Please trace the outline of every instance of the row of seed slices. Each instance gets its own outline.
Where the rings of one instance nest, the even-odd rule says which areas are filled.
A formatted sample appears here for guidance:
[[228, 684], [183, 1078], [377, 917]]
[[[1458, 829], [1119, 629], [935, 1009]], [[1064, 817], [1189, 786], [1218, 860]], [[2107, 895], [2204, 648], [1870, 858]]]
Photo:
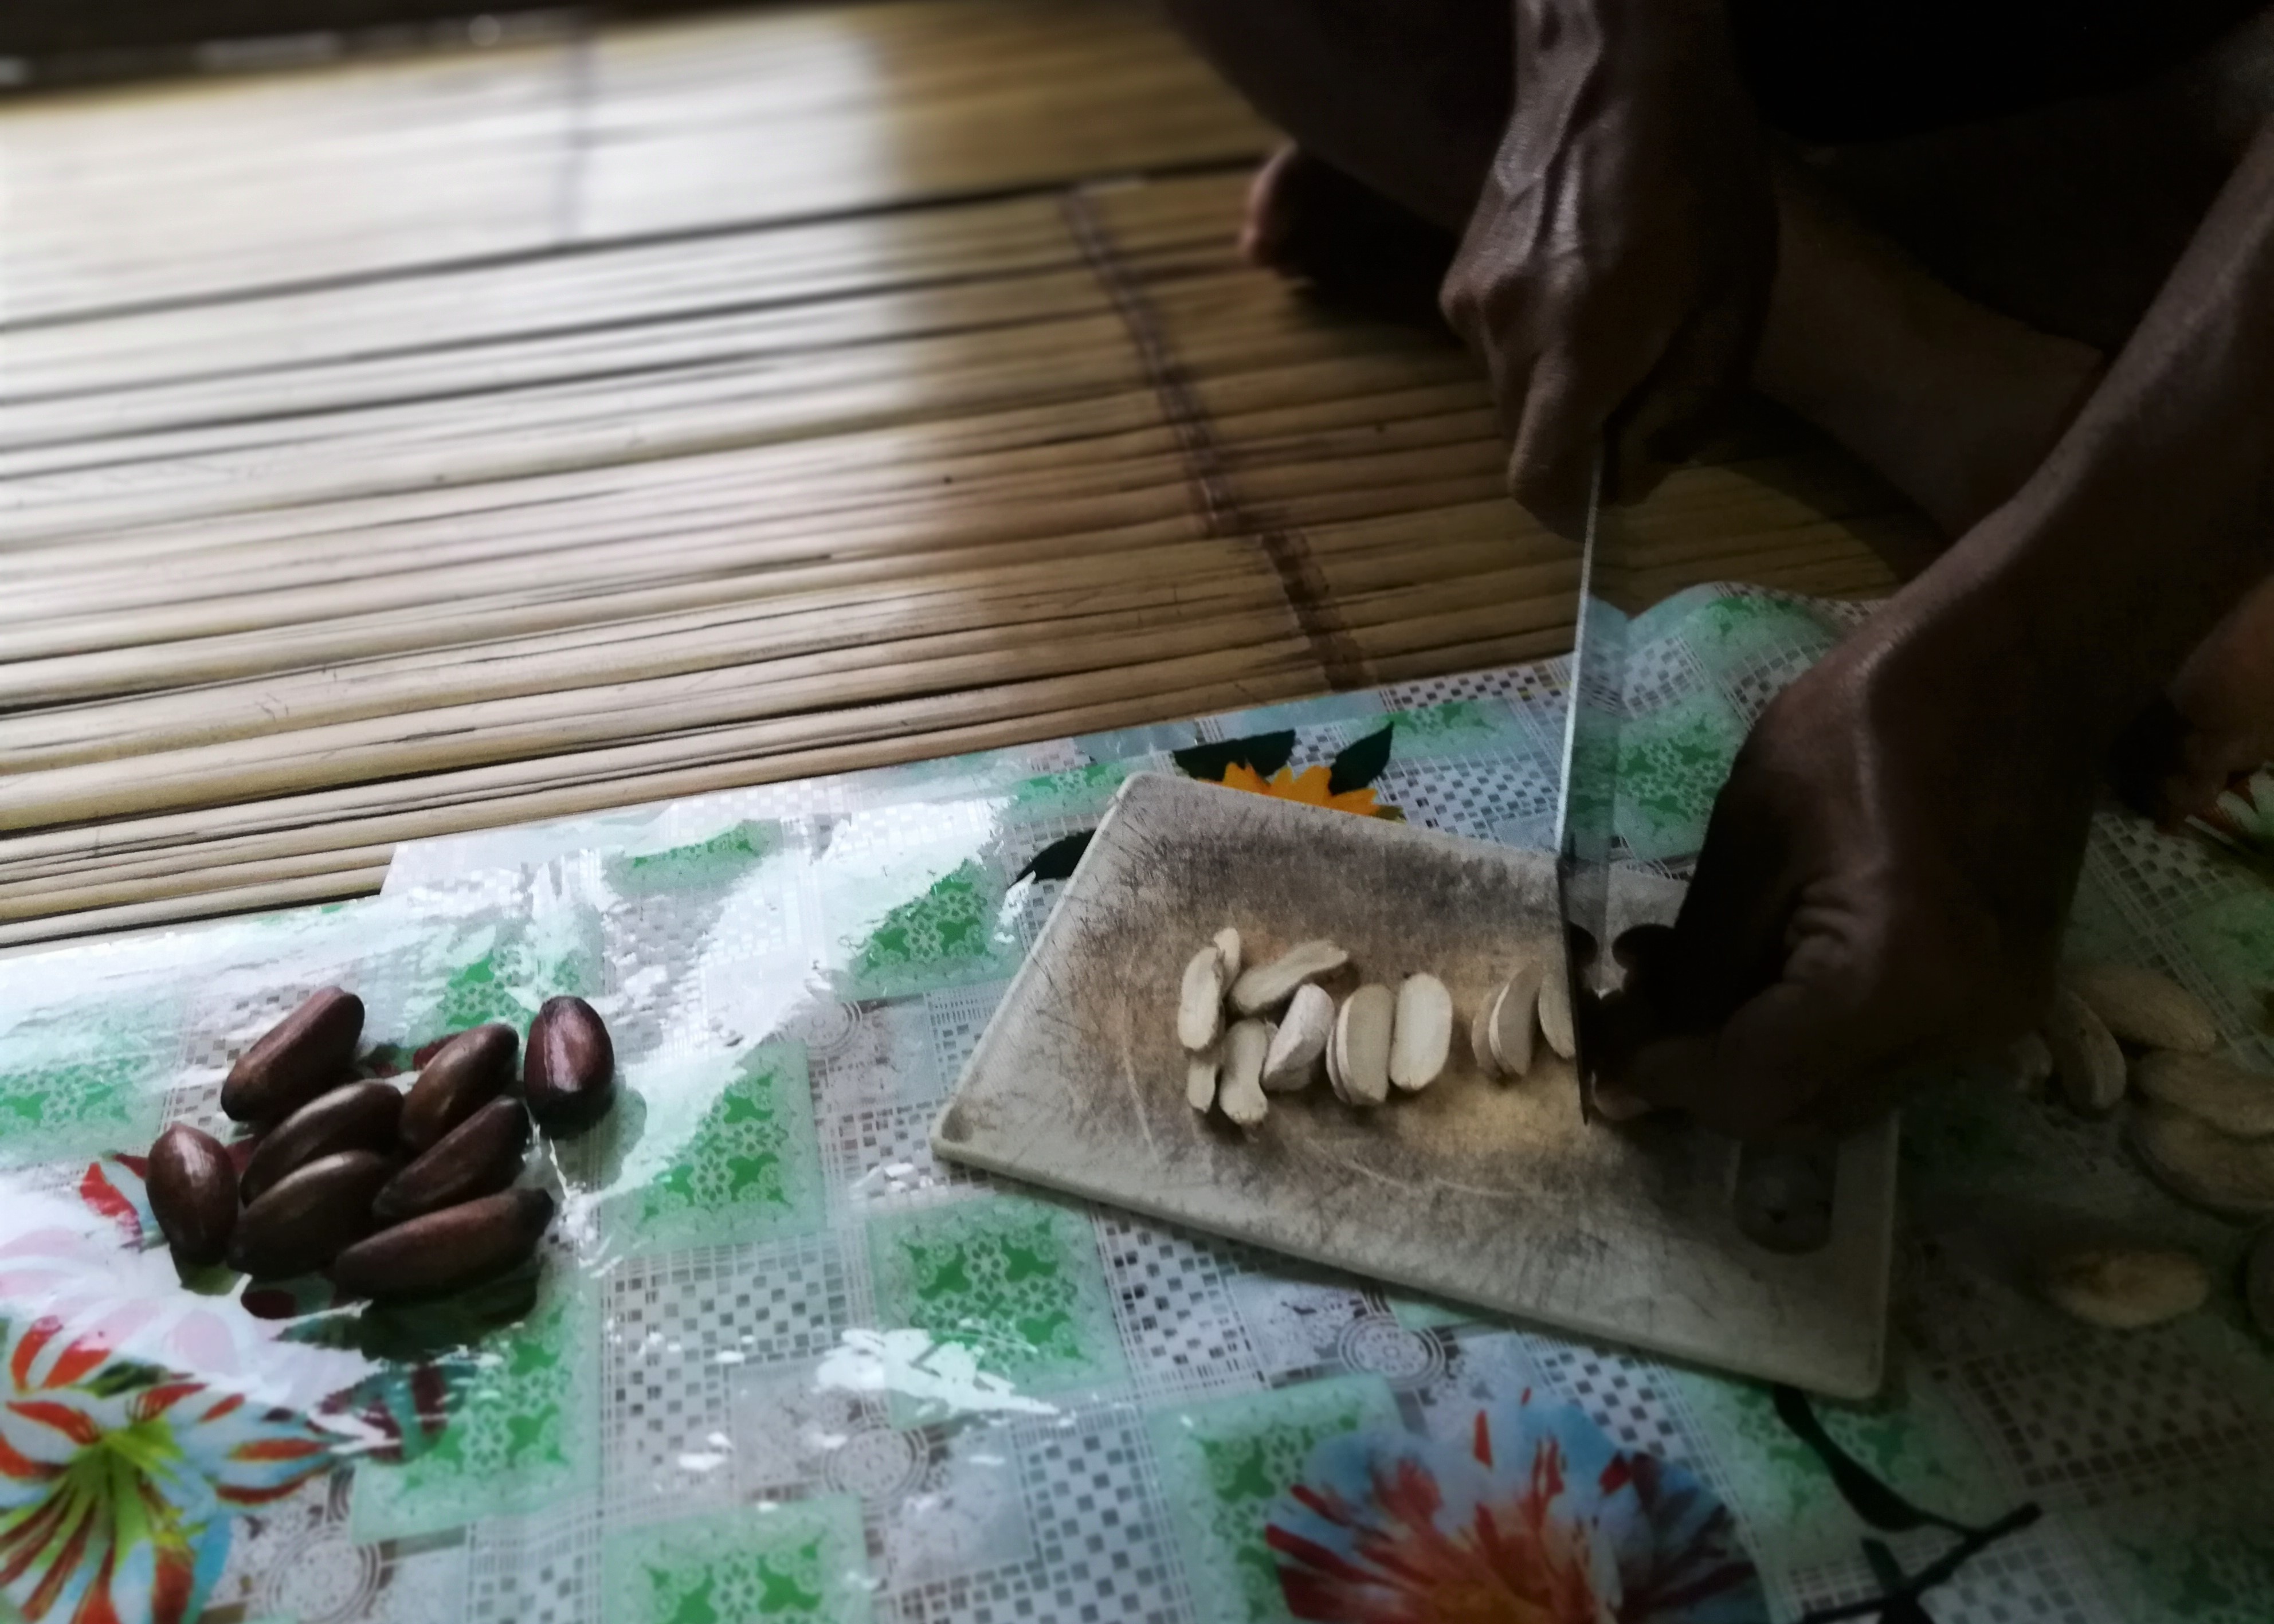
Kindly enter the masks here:
[[[1392, 1088], [1416, 1093], [1437, 1079], [1449, 1057], [1456, 1018], [1451, 995], [1439, 977], [1424, 973], [1407, 976], [1396, 989], [1376, 982], [1360, 986], [1339, 1004], [1318, 982], [1350, 964], [1349, 952], [1329, 940], [1304, 940], [1262, 966], [1246, 966], [1240, 933], [1228, 926], [1193, 955], [1181, 977], [1178, 1014], [1178, 1041], [1189, 1053], [1186, 1100], [1197, 1112], [1218, 1107], [1238, 1125], [1253, 1128], [1268, 1116], [1269, 1094], [1299, 1091], [1322, 1071], [1338, 1099], [1354, 1107], [1381, 1106]], [[1470, 1026], [1472, 1052], [1488, 1075], [1524, 1076], [1532, 1064], [1536, 1032], [1566, 1058], [1574, 1053], [1568, 999], [1548, 965], [1528, 962], [1482, 1003]]]

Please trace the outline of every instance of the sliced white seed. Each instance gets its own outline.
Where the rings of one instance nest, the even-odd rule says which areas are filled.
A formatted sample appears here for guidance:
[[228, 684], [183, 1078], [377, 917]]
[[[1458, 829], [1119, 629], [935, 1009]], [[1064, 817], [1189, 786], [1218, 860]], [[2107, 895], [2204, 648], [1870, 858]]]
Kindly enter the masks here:
[[1495, 1011], [1508, 989], [1504, 986], [1485, 996], [1472, 1019], [1469, 1032], [1471, 1050], [1480, 1068], [1488, 1077], [1500, 1077], [1503, 1072], [1492, 1045], [1491, 1034]]
[[1527, 1074], [1533, 1062], [1536, 1019], [1544, 975], [1541, 966], [1532, 965], [1518, 969], [1495, 1000], [1488, 1039], [1500, 1070], [1518, 1079]]
[[1337, 1019], [1336, 1041], [1339, 1047], [1339, 1064], [1344, 1081], [1342, 1096], [1348, 1104], [1375, 1107], [1386, 1101], [1389, 1085], [1389, 1069], [1397, 997], [1387, 986], [1369, 985], [1359, 988], [1345, 1001]]
[[1221, 963], [1224, 983], [1228, 987], [1237, 981], [1241, 973], [1243, 965], [1243, 946], [1239, 933], [1235, 928], [1226, 927], [1216, 933], [1213, 941]]
[[1567, 959], [1561, 949], [1551, 950], [1542, 961], [1543, 981], [1538, 997], [1538, 1018], [1541, 1035], [1556, 1056], [1567, 1060], [1576, 1058], [1577, 1048]]
[[1442, 1072], [1449, 1054], [1454, 1019], [1450, 994], [1440, 979], [1423, 972], [1405, 978], [1396, 996], [1389, 1067], [1389, 1080], [1402, 1090], [1417, 1091], [1426, 1086]]
[[2274, 1135], [2274, 1077], [2248, 1071], [2213, 1055], [2159, 1052], [2142, 1056], [2133, 1067], [2133, 1083], [2144, 1096], [2195, 1116], [2224, 1133], [2244, 1139]]
[[1351, 1102], [1341, 1060], [1341, 1043], [1343, 1026], [1338, 1017], [1330, 1029], [1323, 1059], [1324, 1067], [1329, 1086], [1337, 1099], [1346, 1103]]
[[2113, 1329], [2135, 1329], [2159, 1324], [2195, 1311], [2208, 1298], [2210, 1274], [2198, 1258], [2182, 1250], [2145, 1247], [2094, 1247], [2077, 1250], [2055, 1258], [2042, 1273], [2041, 1286], [2046, 1298], [2067, 1315], [2087, 1323]]
[[2130, 1124], [2130, 1140], [2146, 1168], [2167, 1190], [2185, 1200], [2228, 1215], [2252, 1218], [2274, 1214], [2274, 1139], [2238, 1139], [2221, 1133], [2195, 1116], [2160, 1106], [2144, 1105], [2135, 1109]]
[[1223, 1068], [1219, 1077], [1217, 1100], [1227, 1116], [1241, 1127], [1252, 1127], [1262, 1122], [1269, 1111], [1268, 1101], [1261, 1086], [1261, 1073], [1274, 1034], [1271, 1026], [1259, 1019], [1246, 1019], [1234, 1023], [1225, 1035]]
[[2065, 1097], [2073, 1109], [2088, 1116], [2105, 1116], [2122, 1099], [2126, 1085], [2126, 1066], [2122, 1051], [2104, 1022], [2082, 999], [2067, 988], [2057, 988], [2044, 1032]]
[[2192, 1054], [2208, 1054], [2218, 1047], [2219, 1034], [2215, 1017], [2201, 999], [2170, 979], [2153, 971], [2129, 965], [2098, 963], [2076, 966], [2064, 975], [2065, 983], [2088, 1004], [2118, 1039], [2147, 1047]]
[[2259, 1234], [2251, 1246], [2245, 1267], [2243, 1296], [2247, 1312], [2261, 1335], [2274, 1341], [2274, 1226]]
[[1336, 1011], [1332, 998], [1315, 984], [1305, 984], [1294, 993], [1265, 1059], [1261, 1085], [1269, 1092], [1293, 1092], [1306, 1086], [1312, 1079], [1335, 1026]]
[[1233, 1007], [1242, 1017], [1263, 1013], [1287, 1001], [1297, 988], [1332, 973], [1348, 962], [1348, 952], [1330, 941], [1317, 939], [1297, 944], [1269, 963], [1246, 969], [1231, 986], [1231, 997]]
[[1182, 975], [1178, 1017], [1178, 1032], [1180, 1043], [1188, 1050], [1200, 1053], [1216, 1043], [1221, 1032], [1224, 984], [1219, 951], [1213, 944], [1199, 950], [1188, 962]]
[[1216, 1100], [1221, 1061], [1214, 1052], [1193, 1056], [1188, 1064], [1187, 1080], [1187, 1101], [1193, 1110], [1204, 1113], [1210, 1109]]
[[2006, 1053], [2017, 1090], [2034, 1097], [2042, 1094], [2044, 1086], [2054, 1073], [2054, 1062], [2052, 1051], [2041, 1033], [2030, 1032], [2013, 1042]]

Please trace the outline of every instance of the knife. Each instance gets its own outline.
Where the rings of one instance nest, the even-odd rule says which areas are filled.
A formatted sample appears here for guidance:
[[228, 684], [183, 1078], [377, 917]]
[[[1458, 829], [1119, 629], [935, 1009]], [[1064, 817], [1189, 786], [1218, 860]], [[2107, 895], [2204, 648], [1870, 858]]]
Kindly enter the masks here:
[[[1632, 615], [1643, 610], [1639, 549], [1628, 527], [1627, 510], [1608, 500], [1608, 442], [1596, 450], [1591, 475], [1567, 706], [1557, 837], [1559, 892], [1563, 916], [1583, 1119], [1593, 1124], [1601, 1056], [1596, 1007], [1625, 981], [1610, 931], [1613, 875], [1623, 846], [1617, 834], [1622, 732], [1629, 713], [1626, 678]], [[1831, 1235], [1839, 1147], [1819, 1136], [1795, 1145], [1738, 1147], [1733, 1166], [1732, 1214], [1738, 1231], [1771, 1252], [1807, 1252], [1826, 1245]]]
[[1590, 478], [1562, 755], [1557, 826], [1558, 884], [1566, 931], [1567, 974], [1578, 1048], [1577, 1064], [1583, 1117], [1593, 1122], [1597, 1055], [1587, 1012], [1595, 997], [1615, 988], [1619, 971], [1611, 951], [1608, 925], [1617, 804], [1620, 730], [1623, 718], [1628, 615], [1613, 603], [1608, 592], [1630, 566], [1624, 547], [1623, 515], [1605, 496], [1609, 472], [1608, 441], [1596, 449]]

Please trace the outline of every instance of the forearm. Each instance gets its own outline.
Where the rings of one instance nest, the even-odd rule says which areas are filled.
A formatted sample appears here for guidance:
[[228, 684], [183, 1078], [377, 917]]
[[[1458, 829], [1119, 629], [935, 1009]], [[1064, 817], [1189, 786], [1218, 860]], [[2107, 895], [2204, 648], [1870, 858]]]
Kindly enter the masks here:
[[2010, 628], [2015, 656], [2040, 673], [2085, 748], [2097, 748], [2175, 673], [2189, 650], [2274, 560], [2274, 515], [2268, 505], [2270, 464], [2274, 464], [2274, 124], [2252, 145], [2137, 330], [2044, 464], [2020, 492], [1916, 584], [1926, 603], [1978, 600]]

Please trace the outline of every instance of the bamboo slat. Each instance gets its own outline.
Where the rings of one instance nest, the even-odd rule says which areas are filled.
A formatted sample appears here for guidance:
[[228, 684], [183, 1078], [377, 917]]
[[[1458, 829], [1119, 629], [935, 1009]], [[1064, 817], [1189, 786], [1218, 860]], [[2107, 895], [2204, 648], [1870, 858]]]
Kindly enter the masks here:
[[[162, 92], [56, 97], [0, 112], [11, 193], [0, 264], [0, 946], [367, 891], [396, 841], [1149, 721], [1552, 654], [1568, 649], [1577, 554], [1503, 500], [1502, 450], [1476, 369], [1446, 337], [1333, 317], [1232, 255], [1246, 168], [1269, 138], [1138, 4], [1119, 0], [888, 0], [644, 26], [450, 59], [374, 64]], [[1675, 477], [1647, 511], [1671, 582], [1728, 574], [1822, 592], [1871, 592], [1888, 579], [1867, 545], [1909, 524], [1871, 481], [1774, 429]]]

